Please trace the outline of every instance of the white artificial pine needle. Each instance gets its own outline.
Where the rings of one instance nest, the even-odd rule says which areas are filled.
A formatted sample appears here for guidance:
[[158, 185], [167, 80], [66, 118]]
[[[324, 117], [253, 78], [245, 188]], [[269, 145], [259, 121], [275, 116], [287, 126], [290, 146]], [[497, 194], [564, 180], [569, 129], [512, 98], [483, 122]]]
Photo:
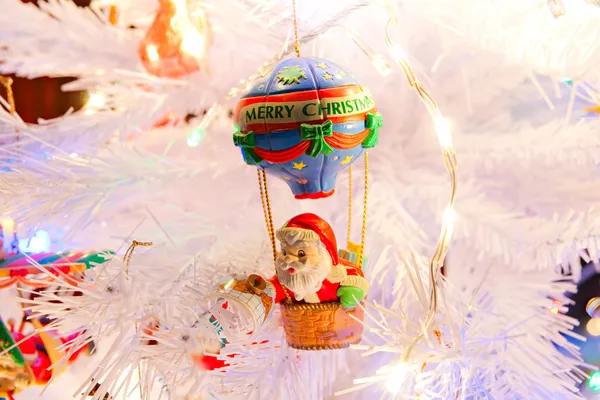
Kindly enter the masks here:
[[[0, 217], [14, 220], [22, 240], [33, 236], [38, 228], [52, 233], [53, 249], [114, 250], [117, 256], [86, 271], [82, 283], [56, 276], [52, 289], [22, 304], [36, 317], [47, 315], [55, 320], [43, 330], [73, 333], [84, 328], [87, 334], [59, 347], [66, 357], [52, 367], [60, 368], [70, 355], [93, 340], [98, 353], [54, 376], [42, 398], [65, 400], [65, 392], [81, 399], [123, 399], [154, 398], [285, 399], [363, 398], [442, 399], [578, 399], [577, 389], [590, 366], [578, 349], [585, 331], [572, 331], [578, 319], [561, 314], [573, 303], [565, 295], [578, 289], [575, 282], [556, 281], [555, 268], [569, 272], [575, 281], [582, 277], [582, 262], [599, 262], [600, 216], [597, 165], [600, 161], [597, 102], [600, 83], [600, 8], [583, 0], [563, 1], [559, 18], [553, 18], [546, 1], [455, 0], [447, 2], [384, 0], [345, 1], [297, 0], [301, 56], [318, 55], [348, 72], [372, 95], [383, 118], [378, 144], [371, 152], [365, 275], [372, 285], [364, 307], [363, 341], [346, 349], [312, 352], [295, 350], [287, 346], [279, 308], [253, 339], [233, 341], [218, 353], [195, 340], [208, 336], [201, 316], [211, 316], [206, 297], [232, 278], [257, 273], [270, 279], [274, 272], [254, 169], [246, 165], [231, 138], [234, 123], [228, 115], [241, 94], [280, 60], [294, 56], [290, 0], [225, 0], [197, 3], [208, 15], [212, 42], [199, 72], [174, 78], [153, 76], [140, 68], [139, 44], [154, 16], [156, 3], [148, 1], [94, 1], [88, 9], [63, 1], [40, 2], [39, 7], [12, 0], [0, 0], [0, 41], [0, 75], [78, 77], [61, 90], [90, 92], [85, 108], [33, 124], [0, 109]], [[332, 198], [296, 201], [283, 180], [269, 178], [269, 190], [276, 227], [299, 212], [315, 212], [333, 224], [339, 245], [346, 229], [347, 185], [341, 173]], [[430, 265], [433, 254], [440, 265], [446, 250], [451, 254], [437, 280], [437, 311], [432, 319]], [[198, 367], [189, 355], [202, 356], [204, 351], [227, 365], [212, 372]], [[190, 113], [207, 134], [194, 148], [186, 145], [192, 127], [183, 120]], [[135, 249], [128, 266], [122, 257], [133, 240], [153, 242], [152, 246]], [[42, 284], [50, 271], [28, 256], [27, 260], [40, 271], [30, 282]], [[392, 5], [398, 10], [393, 32], [383, 32]], [[114, 4], [119, 21], [112, 26], [106, 11]], [[150, 336], [143, 330], [156, 320], [161, 327]], [[168, 114], [176, 117], [164, 127], [155, 125]], [[28, 102], [27, 94], [15, 91], [19, 105]], [[336, 86], [339, 72], [332, 67], [330, 84]], [[354, 181], [354, 204], [363, 199]], [[365, 127], [343, 120], [358, 134]], [[416, 79], [403, 79], [408, 64]], [[279, 146], [274, 132], [269, 145]], [[93, 398], [85, 395], [100, 384]]]

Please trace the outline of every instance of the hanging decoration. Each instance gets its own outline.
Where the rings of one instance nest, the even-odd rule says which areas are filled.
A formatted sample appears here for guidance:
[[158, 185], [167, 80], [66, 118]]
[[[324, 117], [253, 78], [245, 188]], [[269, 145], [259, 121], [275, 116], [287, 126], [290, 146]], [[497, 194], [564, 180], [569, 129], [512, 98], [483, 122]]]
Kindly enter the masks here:
[[161, 77], [167, 77], [176, 78], [190, 74], [201, 69], [201, 64], [206, 55], [207, 50], [210, 44], [210, 29], [206, 13], [202, 8], [193, 6], [189, 0], [160, 0], [159, 8], [153, 21], [139, 47], [139, 55], [144, 68], [151, 74]]
[[[66, 356], [68, 350], [64, 346], [86, 332], [80, 331], [65, 337], [47, 327], [53, 321], [43, 316], [33, 316], [28, 312], [24, 312], [20, 326], [16, 327], [14, 322], [5, 323], [0, 316], [0, 397], [12, 398], [14, 394], [32, 385], [46, 385], [54, 374], [62, 373], [66, 365], [61, 369], [48, 369], [52, 365], [58, 363]], [[113, 252], [69, 252], [28, 254], [12, 251], [0, 258], [0, 290], [15, 286], [19, 289], [23, 286], [31, 287], [30, 300], [36, 296], [36, 291], [47, 290], [57, 282], [55, 277], [46, 275], [42, 269], [53, 275], [59, 276], [73, 284], [77, 284], [85, 270], [105, 262], [112, 257]], [[86, 345], [77, 349], [69, 355], [68, 364], [72, 363], [82, 354], [92, 354], [95, 346], [91, 340]], [[25, 324], [31, 324], [35, 333], [31, 334], [24, 333]], [[59, 288], [54, 291], [59, 298]], [[69, 295], [76, 295], [71, 291]]]
[[[234, 113], [236, 128], [233, 138], [235, 146], [241, 147], [246, 164], [257, 166], [259, 187], [267, 230], [272, 247], [275, 275], [268, 280], [258, 275], [251, 275], [244, 281], [234, 281], [218, 288], [216, 295], [220, 300], [245, 307], [247, 313], [237, 312], [236, 317], [241, 320], [250, 318], [253, 322], [252, 333], [271, 316], [274, 303], [281, 304], [282, 320], [288, 345], [296, 349], [309, 350], [340, 349], [359, 342], [362, 336], [364, 312], [362, 305], [370, 286], [362, 272], [367, 221], [368, 177], [368, 150], [377, 144], [382, 118], [369, 91], [357, 83], [354, 77], [335, 64], [321, 59], [300, 57], [295, 0], [293, 0], [296, 58], [283, 61], [260, 74], [239, 102]], [[331, 196], [334, 192], [337, 174], [349, 166], [348, 249], [339, 249], [333, 228], [319, 216], [309, 213], [297, 215], [289, 220], [277, 231], [274, 226], [266, 173], [285, 179], [297, 199], [317, 199]], [[364, 202], [360, 245], [351, 242], [352, 194], [351, 166], [363, 154], [365, 162]], [[277, 252], [277, 240], [282, 248]], [[240, 332], [248, 334], [247, 327]]]
[[360, 85], [352, 75], [332, 62], [316, 58], [297, 57], [267, 68], [254, 82], [238, 103], [234, 115], [237, 127], [233, 137], [234, 144], [242, 149], [243, 158], [247, 164], [266, 169], [270, 174], [286, 181], [297, 199], [318, 199], [333, 195], [338, 173], [353, 164], [365, 150], [374, 147], [378, 142], [379, 130], [382, 126], [382, 117], [377, 111], [375, 102], [368, 89]]

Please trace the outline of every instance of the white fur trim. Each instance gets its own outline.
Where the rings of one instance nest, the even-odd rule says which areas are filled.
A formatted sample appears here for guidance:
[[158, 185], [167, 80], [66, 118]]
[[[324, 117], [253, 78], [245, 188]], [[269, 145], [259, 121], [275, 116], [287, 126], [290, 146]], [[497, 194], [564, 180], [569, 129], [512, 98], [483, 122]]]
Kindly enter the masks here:
[[332, 283], [338, 283], [343, 281], [347, 276], [347, 272], [345, 267], [340, 264], [332, 266], [332, 271], [328, 274], [327, 279], [328, 280]]
[[341, 281], [341, 286], [348, 286], [357, 287], [363, 290], [365, 295], [366, 295], [369, 290], [370, 286], [369, 282], [364, 278], [356, 275], [356, 276], [352, 275], [354, 276], [348, 276]]
[[311, 230], [300, 228], [291, 227], [291, 228], [285, 227], [276, 231], [276, 236], [279, 241], [289, 244], [293, 244], [298, 241], [305, 241], [309, 240], [316, 241], [320, 241], [319, 235], [315, 232]]

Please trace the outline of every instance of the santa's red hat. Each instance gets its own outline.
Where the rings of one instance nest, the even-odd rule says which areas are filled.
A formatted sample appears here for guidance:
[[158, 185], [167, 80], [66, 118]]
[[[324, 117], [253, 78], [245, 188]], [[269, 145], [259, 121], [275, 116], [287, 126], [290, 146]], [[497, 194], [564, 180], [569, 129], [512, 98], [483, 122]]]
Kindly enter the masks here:
[[330, 255], [333, 265], [338, 265], [338, 250], [336, 238], [332, 228], [327, 222], [315, 214], [309, 213], [304, 213], [296, 216], [289, 220], [282, 228], [277, 231], [277, 238], [282, 241], [289, 234], [300, 233], [303, 235], [297, 239], [304, 240], [320, 240]]

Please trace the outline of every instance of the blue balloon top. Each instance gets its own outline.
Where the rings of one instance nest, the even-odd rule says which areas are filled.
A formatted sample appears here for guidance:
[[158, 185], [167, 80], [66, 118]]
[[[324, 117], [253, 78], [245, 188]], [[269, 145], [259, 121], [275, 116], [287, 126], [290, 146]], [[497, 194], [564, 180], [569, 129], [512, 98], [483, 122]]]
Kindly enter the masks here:
[[323, 89], [348, 85], [354, 85], [358, 84], [355, 78], [349, 73], [337, 65], [329, 61], [317, 58], [300, 57], [283, 60], [278, 64], [266, 67], [261, 76], [253, 82], [251, 88], [241, 97], [244, 98], [269, 95], [273, 95], [304, 91]]

